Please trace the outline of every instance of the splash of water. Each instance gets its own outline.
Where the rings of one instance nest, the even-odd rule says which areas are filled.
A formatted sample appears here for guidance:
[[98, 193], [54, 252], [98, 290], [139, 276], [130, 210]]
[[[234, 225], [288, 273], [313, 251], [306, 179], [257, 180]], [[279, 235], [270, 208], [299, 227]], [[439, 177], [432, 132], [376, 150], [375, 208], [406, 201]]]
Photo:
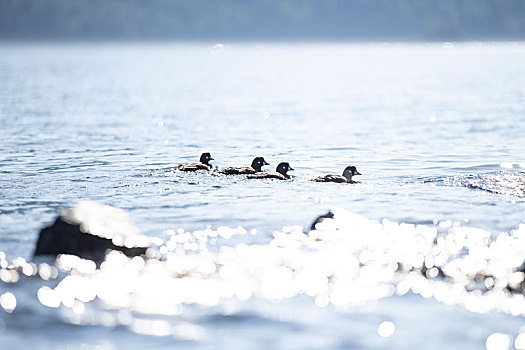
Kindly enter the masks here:
[[497, 174], [486, 174], [464, 175], [457, 175], [443, 178], [442, 180], [444, 185], [448, 186], [469, 187], [467, 188], [477, 189], [493, 193], [520, 198], [525, 198], [525, 173], [511, 173], [501, 172]]

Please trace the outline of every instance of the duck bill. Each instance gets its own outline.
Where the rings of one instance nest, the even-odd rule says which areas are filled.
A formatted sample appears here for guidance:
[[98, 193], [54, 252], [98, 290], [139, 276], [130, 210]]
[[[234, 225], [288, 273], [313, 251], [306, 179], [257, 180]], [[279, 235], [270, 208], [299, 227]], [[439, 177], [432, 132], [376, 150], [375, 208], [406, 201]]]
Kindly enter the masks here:
[[269, 165], [271, 164], [265, 161], [263, 161], [263, 165]]
[[355, 175], [362, 175], [362, 174], [356, 171]]
[[294, 169], [290, 167], [289, 168], [288, 170], [290, 171], [294, 171]]

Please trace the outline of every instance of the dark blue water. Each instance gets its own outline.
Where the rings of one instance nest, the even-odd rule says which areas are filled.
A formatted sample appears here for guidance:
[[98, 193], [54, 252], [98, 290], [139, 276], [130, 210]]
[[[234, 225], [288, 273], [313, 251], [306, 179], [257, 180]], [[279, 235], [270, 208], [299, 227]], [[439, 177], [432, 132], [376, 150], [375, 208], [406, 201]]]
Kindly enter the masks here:
[[[388, 265], [414, 252], [431, 255], [432, 241], [420, 243], [427, 231], [467, 237], [472, 253], [478, 237], [485, 237], [484, 246], [504, 234], [517, 240], [492, 255], [481, 249], [479, 255], [489, 260], [496, 255], [518, 254], [525, 209], [525, 45], [521, 43], [478, 43], [474, 44], [302, 44], [233, 44], [224, 46], [180, 44], [0, 44], [0, 250], [6, 253], [5, 265], [21, 257], [30, 261], [39, 229], [53, 221], [59, 208], [87, 199], [125, 209], [144, 235], [160, 238], [172, 255], [165, 267], [128, 265], [128, 275], [120, 262], [107, 272], [79, 272], [85, 284], [94, 290], [95, 300], [63, 297], [60, 308], [46, 306], [36, 294], [45, 285], [55, 288], [61, 279], [45, 281], [21, 274], [18, 281], [2, 278], [0, 293], [8, 310], [14, 296], [17, 302], [12, 313], [0, 308], [0, 340], [10, 348], [87, 348], [108, 349], [156, 347], [237, 348], [437, 348], [453, 347], [506, 349], [506, 342], [518, 348], [522, 315], [521, 302], [507, 295], [472, 302], [470, 294], [454, 294], [455, 283], [445, 281], [442, 291], [430, 293], [411, 279], [408, 294], [401, 278]], [[188, 174], [174, 170], [179, 163], [197, 160], [202, 151], [210, 151], [219, 167], [249, 165], [254, 156], [265, 156], [271, 170], [283, 160], [295, 168], [293, 181], [262, 181], [204, 173]], [[359, 239], [321, 237], [321, 245], [299, 235], [319, 215], [332, 208], [340, 208], [363, 217], [341, 213], [339, 225]], [[328, 173], [340, 174], [347, 165], [355, 165], [362, 174], [355, 185], [314, 183], [307, 180]], [[363, 250], [370, 251], [382, 269], [363, 270], [357, 262]], [[393, 335], [381, 338], [377, 329], [385, 320], [396, 325]], [[188, 279], [182, 278], [177, 264], [187, 264]], [[235, 270], [209, 269], [210, 265], [243, 267]], [[116, 295], [109, 297], [100, 290], [110, 286]], [[464, 267], [472, 265], [447, 250]], [[317, 267], [332, 266], [330, 272]], [[400, 223], [393, 229], [387, 222]]]

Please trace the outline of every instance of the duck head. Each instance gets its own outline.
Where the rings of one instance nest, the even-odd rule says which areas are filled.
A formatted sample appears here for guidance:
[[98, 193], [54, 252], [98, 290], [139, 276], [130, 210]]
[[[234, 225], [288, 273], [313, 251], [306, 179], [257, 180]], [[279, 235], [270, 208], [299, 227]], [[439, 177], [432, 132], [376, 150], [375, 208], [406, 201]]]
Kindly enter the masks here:
[[285, 177], [289, 177], [287, 174], [288, 171], [293, 171], [294, 169], [290, 167], [289, 163], [287, 162], [282, 162], [277, 166], [276, 171], [277, 172], [285, 176]]
[[203, 152], [200, 158], [200, 162], [204, 164], [209, 165], [209, 161], [214, 160], [209, 152], [205, 152], [204, 154]]
[[344, 169], [343, 174], [343, 175], [347, 180], [347, 182], [351, 182], [352, 181], [352, 177], [356, 175], [360, 175], [362, 174], [358, 172], [355, 166], [348, 166]]
[[263, 157], [256, 157], [252, 162], [251, 166], [256, 172], [260, 172], [263, 165], [269, 165], [271, 164], [267, 163]]

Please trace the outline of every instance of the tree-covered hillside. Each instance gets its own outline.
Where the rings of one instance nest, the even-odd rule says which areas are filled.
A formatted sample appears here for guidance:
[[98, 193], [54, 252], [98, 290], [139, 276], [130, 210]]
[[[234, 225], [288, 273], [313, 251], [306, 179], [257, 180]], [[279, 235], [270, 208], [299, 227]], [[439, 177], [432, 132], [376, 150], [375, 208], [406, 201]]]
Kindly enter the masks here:
[[210, 39], [270, 40], [281, 39], [385, 40], [525, 40], [525, 0], [519, 0], [0, 0], [0, 38], [7, 39]]

